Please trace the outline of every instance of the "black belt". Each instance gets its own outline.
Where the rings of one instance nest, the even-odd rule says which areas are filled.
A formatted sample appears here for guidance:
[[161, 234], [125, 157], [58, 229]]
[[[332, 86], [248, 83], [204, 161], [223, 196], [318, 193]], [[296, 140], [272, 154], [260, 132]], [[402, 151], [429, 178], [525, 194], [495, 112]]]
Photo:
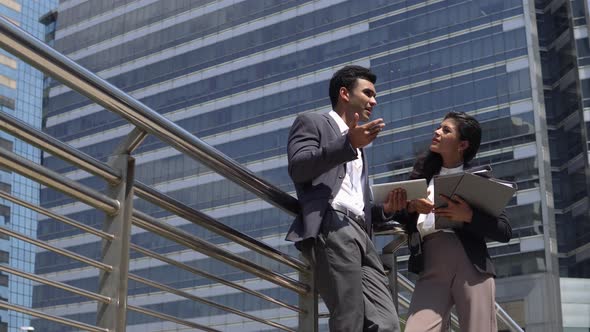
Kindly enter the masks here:
[[341, 206], [337, 205], [331, 208], [335, 211], [343, 214], [349, 218], [354, 221], [359, 225], [360, 225], [363, 230], [367, 231], [367, 225], [366, 225], [364, 216], [356, 214], [351, 210]]

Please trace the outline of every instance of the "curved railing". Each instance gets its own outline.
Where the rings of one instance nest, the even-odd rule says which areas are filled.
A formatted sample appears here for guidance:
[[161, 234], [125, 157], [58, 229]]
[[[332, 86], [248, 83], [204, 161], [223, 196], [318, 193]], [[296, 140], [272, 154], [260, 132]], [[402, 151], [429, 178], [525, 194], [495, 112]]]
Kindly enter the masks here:
[[[203, 331], [217, 331], [213, 328], [146, 308], [127, 304], [127, 281], [131, 280], [186, 299], [202, 303], [215, 308], [279, 330], [294, 331], [294, 328], [232, 308], [129, 272], [129, 255], [134, 252], [176, 267], [289, 310], [299, 317], [298, 329], [304, 331], [316, 331], [318, 327], [318, 304], [310, 270], [306, 263], [236, 230], [189, 206], [134, 179], [134, 160], [131, 154], [147, 135], [153, 135], [184, 154], [200, 162], [264, 200], [292, 215], [298, 214], [298, 204], [296, 199], [272, 185], [159, 114], [28, 34], [5, 19], [0, 18], [0, 46], [35, 67], [89, 98], [110, 111], [118, 114], [136, 127], [113, 152], [106, 164], [0, 111], [0, 129], [76, 166], [80, 169], [104, 179], [109, 185], [106, 193], [99, 192], [0, 147], [0, 165], [106, 213], [107, 217], [103, 231], [0, 191], [0, 198], [29, 209], [97, 237], [104, 244], [101, 260], [95, 260], [0, 226], [0, 233], [13, 237], [95, 268], [100, 272], [98, 292], [91, 292], [41, 276], [0, 265], [0, 271], [26, 278], [40, 284], [53, 286], [97, 302], [97, 324], [94, 326], [2, 301], [0, 307], [86, 331], [125, 331], [127, 310], [133, 311]], [[294, 305], [239, 284], [200, 270], [130, 242], [132, 225], [153, 233], [295, 293], [299, 296], [299, 305]], [[255, 263], [137, 210], [133, 206], [133, 197], [139, 197], [169, 212], [282, 264], [299, 273], [299, 280]], [[513, 331], [521, 331], [502, 310], [501, 315]], [[398, 274], [401, 285], [407, 288], [414, 287]], [[407, 299], [401, 297], [402, 304], [407, 304]]]

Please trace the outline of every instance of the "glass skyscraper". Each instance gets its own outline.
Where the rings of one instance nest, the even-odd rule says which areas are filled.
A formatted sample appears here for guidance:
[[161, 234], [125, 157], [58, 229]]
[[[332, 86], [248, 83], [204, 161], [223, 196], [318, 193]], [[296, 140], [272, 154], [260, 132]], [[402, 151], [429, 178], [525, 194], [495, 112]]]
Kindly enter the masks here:
[[[0, 112], [5, 112], [37, 128], [42, 128], [42, 106], [43, 74], [6, 52], [0, 49]], [[40, 16], [57, 5], [57, 1], [7, 0], [0, 0], [0, 15], [14, 23], [38, 38], [43, 39], [45, 28], [39, 21]], [[0, 238], [0, 263], [27, 272], [34, 272], [36, 248], [30, 244], [2, 234]], [[19, 232], [28, 236], [35, 237], [37, 232], [37, 214], [25, 208], [0, 199], [0, 227]], [[0, 272], [0, 299], [13, 304], [32, 307], [33, 284], [30, 280]], [[0, 190], [21, 199], [39, 204], [40, 185], [6, 169], [0, 168]], [[3, 132], [0, 132], [0, 146], [37, 163], [41, 163], [41, 154], [39, 150]], [[0, 331], [19, 331], [21, 327], [31, 326], [29, 316], [10, 311], [0, 310]]]
[[[349, 63], [371, 67], [378, 76], [376, 117], [384, 117], [386, 128], [367, 151], [371, 177], [374, 183], [406, 179], [416, 157], [428, 147], [432, 133], [445, 114], [451, 110], [469, 112], [482, 122], [484, 137], [475, 164], [491, 164], [496, 177], [516, 182], [519, 189], [508, 209], [515, 236], [508, 244], [488, 243], [497, 268], [497, 301], [528, 331], [557, 331], [563, 328], [560, 301], [560, 277], [590, 278], [589, 161], [590, 71], [585, 68], [590, 52], [588, 44], [588, 5], [585, 1], [473, 0], [393, 1], [175, 0], [61, 0], [57, 10], [55, 48], [287, 192], [295, 191], [287, 173], [286, 143], [290, 125], [299, 112], [329, 112], [328, 81], [335, 70]], [[292, 218], [154, 138], [148, 138], [137, 151], [137, 179], [225, 223], [295, 256], [293, 245], [283, 240]], [[45, 132], [104, 161], [132, 128], [122, 119], [62, 85], [54, 84], [49, 88], [45, 119]], [[130, 272], [290, 326], [297, 326], [297, 315], [132, 252]], [[164, 293], [130, 280], [128, 302], [227, 331], [263, 331], [269, 327]], [[132, 242], [190, 265], [296, 304], [295, 295], [161, 238], [134, 228]], [[39, 285], [34, 290], [33, 306], [39, 310], [94, 324], [96, 304], [59, 289]], [[97, 290], [98, 271], [41, 249], [36, 258], [36, 273], [89, 290]], [[100, 240], [68, 226], [40, 217], [37, 237], [94, 259], [100, 256]], [[289, 269], [269, 263], [243, 248], [138, 199], [135, 208], [239, 254], [289, 274]], [[41, 192], [41, 205], [99, 229], [105, 216], [46, 187]], [[182, 327], [129, 311], [128, 331], [179, 331]], [[50, 168], [98, 189], [105, 186], [101, 181], [50, 155], [42, 160]], [[37, 320], [32, 324], [41, 331], [66, 331], [63, 326]], [[400, 271], [405, 272], [408, 251], [400, 250]], [[389, 238], [379, 236], [377, 243], [382, 246]]]

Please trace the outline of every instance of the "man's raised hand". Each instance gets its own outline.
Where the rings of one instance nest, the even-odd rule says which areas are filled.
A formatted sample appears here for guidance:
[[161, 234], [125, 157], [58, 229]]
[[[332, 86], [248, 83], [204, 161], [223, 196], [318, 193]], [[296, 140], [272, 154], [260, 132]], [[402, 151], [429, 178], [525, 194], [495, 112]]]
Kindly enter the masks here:
[[349, 129], [348, 134], [349, 139], [353, 148], [361, 148], [369, 144], [376, 138], [379, 133], [385, 126], [383, 119], [381, 118], [371, 121], [359, 126], [358, 123], [359, 119], [359, 115], [355, 112], [353, 123]]

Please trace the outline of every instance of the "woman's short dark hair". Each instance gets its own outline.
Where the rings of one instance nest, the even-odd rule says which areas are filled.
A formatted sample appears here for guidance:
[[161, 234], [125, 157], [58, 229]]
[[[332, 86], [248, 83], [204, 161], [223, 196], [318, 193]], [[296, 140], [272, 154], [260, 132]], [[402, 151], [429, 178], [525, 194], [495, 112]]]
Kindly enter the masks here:
[[354, 65], [350, 65], [342, 68], [336, 72], [335, 72], [330, 81], [329, 90], [329, 94], [331, 102], [333, 108], [335, 108], [338, 101], [340, 88], [344, 87], [351, 92], [356, 87], [357, 79], [364, 79], [374, 84], [376, 83], [377, 78], [375, 74], [370, 71], [370, 69], [360, 66]]
[[[474, 117], [462, 112], [450, 112], [445, 115], [443, 120], [452, 119], [457, 126], [461, 140], [469, 141], [469, 146], [464, 152], [463, 157], [464, 167], [467, 168], [469, 163], [475, 156], [479, 148], [481, 141], [482, 132], [480, 124]], [[418, 157], [414, 165], [414, 167], [410, 175], [410, 178], [425, 178], [429, 181], [433, 176], [439, 172], [442, 166], [442, 157], [437, 153], [432, 152], [428, 149], [425, 153]]]

